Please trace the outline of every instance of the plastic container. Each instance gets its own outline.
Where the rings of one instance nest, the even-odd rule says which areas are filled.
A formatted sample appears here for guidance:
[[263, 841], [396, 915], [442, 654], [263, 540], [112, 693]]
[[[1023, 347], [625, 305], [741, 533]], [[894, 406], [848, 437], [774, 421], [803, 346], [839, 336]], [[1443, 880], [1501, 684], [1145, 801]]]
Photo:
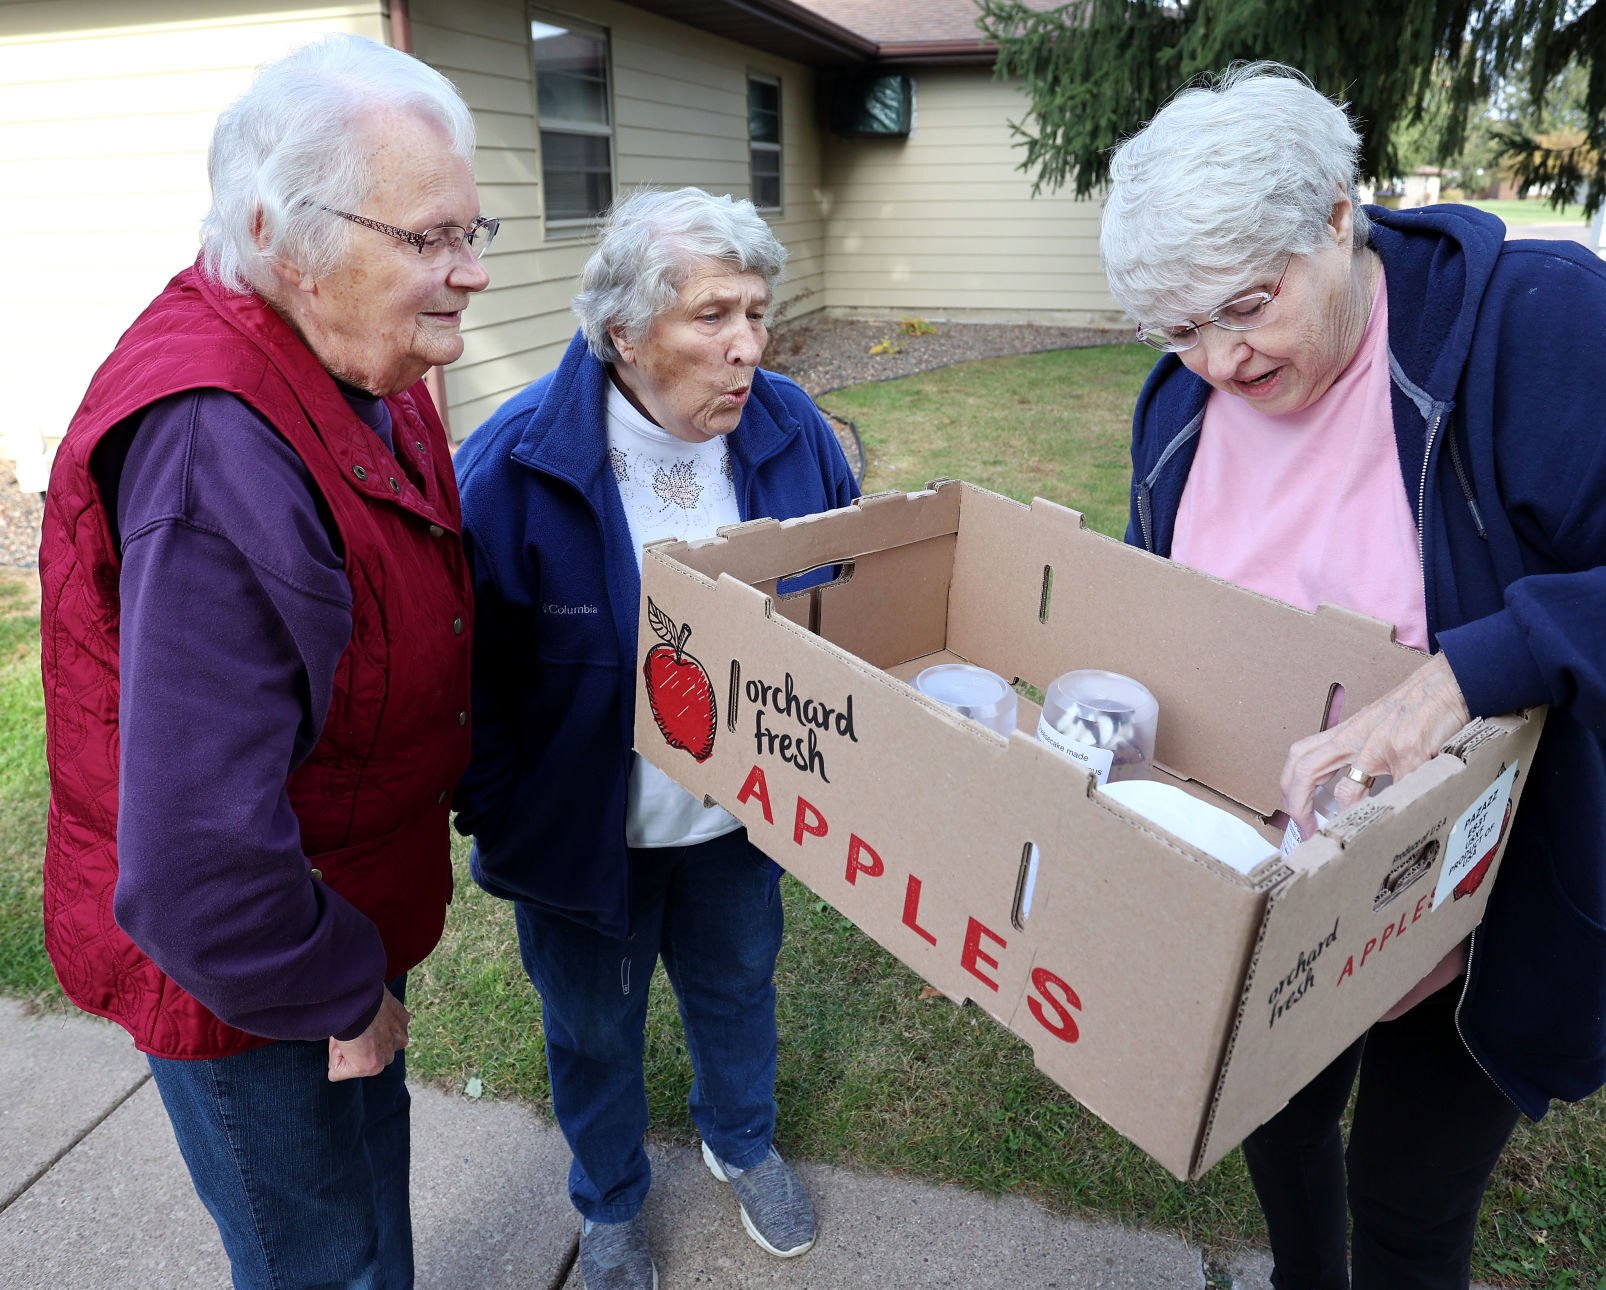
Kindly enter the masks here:
[[[1319, 783], [1313, 795], [1313, 807], [1318, 831], [1344, 812], [1334, 794], [1334, 788], [1344, 773], [1343, 767]], [[1306, 839], [1295, 822], [1289, 819], [1280, 849], [1283, 855], [1289, 854]], [[1383, 774], [1375, 777], [1362, 799], [1375, 796], [1392, 783], [1392, 776]], [[1360, 804], [1358, 800], [1349, 808]]]
[[1016, 729], [1018, 701], [1016, 692], [1004, 678], [987, 669], [966, 663], [936, 664], [923, 670], [914, 678], [913, 683], [918, 690], [960, 713], [1007, 737]]
[[1048, 686], [1036, 737], [1088, 768], [1100, 783], [1149, 778], [1153, 758], [1159, 704], [1145, 685], [1125, 675], [1094, 668], [1064, 673]]

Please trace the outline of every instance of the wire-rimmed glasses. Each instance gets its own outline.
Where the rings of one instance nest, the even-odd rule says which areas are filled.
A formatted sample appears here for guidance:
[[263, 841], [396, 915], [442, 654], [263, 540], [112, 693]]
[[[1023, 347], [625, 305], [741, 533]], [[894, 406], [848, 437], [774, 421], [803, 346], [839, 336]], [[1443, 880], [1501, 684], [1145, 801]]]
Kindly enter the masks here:
[[1202, 323], [1185, 322], [1179, 324], [1146, 326], [1138, 329], [1137, 339], [1149, 347], [1162, 352], [1182, 352], [1197, 346], [1202, 326], [1215, 325], [1229, 331], [1241, 332], [1255, 329], [1270, 320], [1273, 303], [1279, 295], [1293, 257], [1291, 255], [1271, 292], [1258, 291], [1234, 298], [1211, 311]]
[[455, 255], [466, 244], [475, 258], [480, 258], [489, 248], [499, 227], [499, 219], [492, 217], [476, 217], [467, 228], [453, 223], [437, 225], [422, 232], [407, 230], [356, 214], [324, 206], [326, 212], [387, 235], [416, 248], [421, 256], [435, 262], [442, 262]]

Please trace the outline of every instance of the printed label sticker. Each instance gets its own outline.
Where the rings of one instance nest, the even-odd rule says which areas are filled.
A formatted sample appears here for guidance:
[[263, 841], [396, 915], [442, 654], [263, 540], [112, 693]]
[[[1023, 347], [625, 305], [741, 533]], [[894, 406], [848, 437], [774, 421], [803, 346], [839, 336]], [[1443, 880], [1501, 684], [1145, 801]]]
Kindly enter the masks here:
[[1114, 755], [1112, 751], [1092, 745], [1069, 740], [1044, 718], [1040, 718], [1037, 733], [1039, 739], [1067, 756], [1093, 773], [1098, 787], [1106, 783], [1113, 763]]
[[1509, 826], [1511, 811], [1511, 796], [1518, 770], [1517, 764], [1512, 763], [1453, 825], [1447, 845], [1445, 859], [1435, 888], [1432, 905], [1434, 910], [1447, 899], [1459, 899], [1473, 895], [1482, 884]]

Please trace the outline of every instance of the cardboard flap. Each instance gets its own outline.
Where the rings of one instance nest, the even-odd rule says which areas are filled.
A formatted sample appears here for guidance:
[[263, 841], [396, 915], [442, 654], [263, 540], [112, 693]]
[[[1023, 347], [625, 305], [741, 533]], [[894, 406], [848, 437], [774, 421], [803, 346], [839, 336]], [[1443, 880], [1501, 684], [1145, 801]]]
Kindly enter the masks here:
[[648, 551], [661, 551], [680, 564], [715, 578], [722, 571], [750, 584], [772, 582], [819, 566], [837, 563], [956, 532], [959, 521], [959, 493], [954, 489], [939, 493], [887, 493], [861, 499], [839, 510], [783, 521], [763, 518], [721, 528], [716, 537], [689, 541], [669, 540], [647, 546]]

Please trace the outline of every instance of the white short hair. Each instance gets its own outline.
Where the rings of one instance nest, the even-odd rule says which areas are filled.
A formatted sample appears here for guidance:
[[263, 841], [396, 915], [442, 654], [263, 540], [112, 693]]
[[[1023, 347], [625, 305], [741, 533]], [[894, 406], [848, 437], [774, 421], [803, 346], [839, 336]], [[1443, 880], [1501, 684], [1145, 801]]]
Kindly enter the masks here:
[[749, 200], [712, 195], [699, 188], [687, 187], [672, 191], [642, 190], [616, 201], [601, 227], [598, 244], [585, 266], [572, 304], [593, 357], [608, 364], [621, 358], [609, 332], [617, 328], [632, 345], [642, 340], [653, 321], [674, 303], [680, 289], [700, 265], [715, 261], [760, 274], [773, 294], [780, 282], [788, 253]]
[[[370, 153], [363, 126], [388, 111], [407, 112], [441, 127], [453, 153], [472, 165], [475, 137], [473, 117], [450, 81], [416, 58], [362, 37], [336, 34], [306, 45], [262, 69], [248, 91], [219, 116], [208, 155], [213, 204], [202, 225], [202, 265], [208, 276], [227, 289], [243, 293], [267, 286], [267, 266], [276, 259], [292, 263], [316, 279], [338, 269], [349, 247], [353, 225], [328, 215], [323, 208], [357, 211], [371, 192]], [[261, 244], [255, 232], [258, 216], [262, 221]]]
[[1110, 186], [1101, 223], [1100, 254], [1113, 298], [1140, 326], [1170, 324], [1204, 313], [1277, 272], [1288, 256], [1313, 251], [1326, 242], [1334, 202], [1347, 195], [1354, 206], [1353, 239], [1357, 248], [1366, 244], [1369, 225], [1355, 189], [1361, 141], [1344, 105], [1325, 98], [1298, 70], [1270, 62], [1241, 64], [1178, 93], [1140, 132], [1120, 144], [1112, 154]]

